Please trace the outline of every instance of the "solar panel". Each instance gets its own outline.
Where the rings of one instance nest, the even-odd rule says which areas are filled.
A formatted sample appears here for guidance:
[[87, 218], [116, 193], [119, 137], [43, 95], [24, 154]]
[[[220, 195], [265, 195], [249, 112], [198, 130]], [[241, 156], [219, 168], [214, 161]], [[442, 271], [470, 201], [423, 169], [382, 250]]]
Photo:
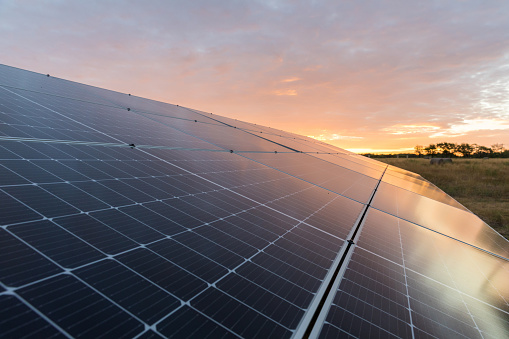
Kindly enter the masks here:
[[509, 242], [443, 192], [413, 173], [397, 169], [305, 137], [220, 116], [63, 80], [2, 65], [0, 69], [0, 301], [1, 305], [0, 332], [5, 337], [205, 337], [409, 337], [505, 337], [509, 335]]

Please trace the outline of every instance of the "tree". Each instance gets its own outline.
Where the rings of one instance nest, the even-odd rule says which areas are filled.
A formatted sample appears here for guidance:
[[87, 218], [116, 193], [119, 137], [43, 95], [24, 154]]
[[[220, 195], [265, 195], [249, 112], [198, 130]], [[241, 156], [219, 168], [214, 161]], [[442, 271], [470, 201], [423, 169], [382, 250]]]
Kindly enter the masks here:
[[473, 153], [474, 149], [475, 148], [471, 145], [467, 143], [460, 143], [462, 144], [457, 144], [454, 151], [455, 153], [459, 153], [464, 157], [468, 157]]
[[420, 157], [424, 154], [424, 147], [422, 145], [418, 145], [414, 147], [414, 153]]
[[437, 143], [437, 148], [439, 148], [441, 152], [444, 156], [449, 156], [453, 154], [456, 147], [456, 144], [454, 143], [442, 142], [441, 143]]
[[492, 148], [493, 153], [501, 153], [505, 151], [504, 145], [502, 144], [497, 144], [499, 143], [491, 145], [491, 150]]
[[424, 152], [425, 151], [427, 155], [433, 156], [433, 155], [437, 154], [437, 149], [435, 144], [430, 144], [430, 145], [424, 148]]
[[475, 155], [479, 157], [489, 157], [493, 153], [492, 149], [484, 146], [477, 146], [476, 150], [475, 151]]

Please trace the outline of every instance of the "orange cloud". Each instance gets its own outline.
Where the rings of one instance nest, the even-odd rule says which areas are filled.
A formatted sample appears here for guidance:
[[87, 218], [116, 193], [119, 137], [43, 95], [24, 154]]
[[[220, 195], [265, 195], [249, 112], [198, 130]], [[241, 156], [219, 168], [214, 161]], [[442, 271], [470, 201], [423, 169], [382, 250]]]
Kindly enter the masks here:
[[291, 77], [293, 78], [288, 78], [280, 81], [283, 83], [286, 83], [293, 82], [301, 80], [301, 78], [297, 77]]
[[296, 96], [298, 95], [296, 90], [292, 89], [287, 89], [289, 90], [277, 90], [272, 93], [276, 95], [279, 96]]

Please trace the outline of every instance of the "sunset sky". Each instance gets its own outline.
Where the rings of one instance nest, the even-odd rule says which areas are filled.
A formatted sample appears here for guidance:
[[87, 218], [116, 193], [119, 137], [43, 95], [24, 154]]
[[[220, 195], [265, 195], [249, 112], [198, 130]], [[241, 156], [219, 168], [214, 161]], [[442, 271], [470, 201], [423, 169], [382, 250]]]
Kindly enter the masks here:
[[144, 1], [0, 0], [0, 63], [75, 81], [193, 108], [314, 137], [352, 151], [397, 151], [443, 141], [476, 143], [487, 146], [501, 142], [509, 149], [509, 1], [466, 0], [414, 1], [215, 1], [211, 0], [189, 1]]

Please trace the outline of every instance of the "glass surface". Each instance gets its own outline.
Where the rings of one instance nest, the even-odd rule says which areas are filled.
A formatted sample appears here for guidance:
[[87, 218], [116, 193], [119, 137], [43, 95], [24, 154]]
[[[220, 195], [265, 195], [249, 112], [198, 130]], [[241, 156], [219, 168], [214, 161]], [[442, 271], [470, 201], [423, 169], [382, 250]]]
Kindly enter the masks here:
[[[509, 334], [508, 299], [509, 261], [498, 258], [467, 245], [377, 210], [370, 209], [354, 251], [321, 331], [322, 338], [340, 334], [358, 336], [393, 336], [404, 337], [421, 336], [485, 338], [505, 337]], [[353, 322], [360, 326], [350, 326]]]
[[317, 159], [305, 154], [265, 154], [247, 153], [242, 155], [244, 156], [313, 184], [363, 203], [368, 201], [378, 181], [370, 177], [348, 169]]
[[346, 157], [340, 157], [336, 155], [328, 154], [309, 154], [309, 155], [337, 165], [351, 170], [371, 177], [375, 179], [380, 179], [384, 171], [384, 167], [377, 168], [373, 168], [373, 166], [368, 166], [364, 164], [360, 164], [351, 160]]
[[418, 194], [438, 201], [466, 211], [469, 211], [458, 202], [434, 185], [427, 181], [413, 177], [407, 176], [404, 179], [394, 175], [395, 171], [389, 171], [391, 172], [386, 172], [382, 180], [383, 181], [392, 185], [397, 186], [410, 191]]
[[362, 156], [350, 152], [348, 153], [343, 153], [333, 154], [333, 157], [341, 158], [350, 162], [353, 162], [363, 166], [365, 166], [378, 171], [385, 171], [387, 167], [387, 164]]
[[189, 134], [223, 149], [228, 150], [247, 152], [292, 152], [287, 148], [270, 141], [265, 140], [259, 137], [241, 130], [224, 125], [206, 124], [199, 122], [169, 118], [162, 116], [150, 116], [150, 118], [163, 124], [166, 126], [170, 126], [180, 131], [184, 131]]
[[[0, 120], [3, 136], [63, 140], [67, 143], [0, 140], [0, 315], [8, 336], [119, 337], [198, 336], [291, 337], [314, 299], [378, 181], [377, 176], [387, 165], [317, 141], [266, 127], [237, 122], [237, 129], [223, 125], [231, 119], [58, 79], [0, 65], [0, 84], [15, 86], [0, 88]], [[390, 180], [406, 190], [382, 182], [374, 206], [389, 213], [371, 208], [338, 290], [321, 336], [352, 335], [365, 337], [412, 336], [456, 337], [461, 336], [507, 337], [508, 262], [460, 242], [389, 215], [394, 214], [499, 253], [507, 253], [507, 243], [470, 213], [411, 192], [435, 196], [438, 191], [411, 172], [390, 168]], [[100, 142], [186, 148], [182, 150], [85, 145], [71, 141]], [[341, 154], [317, 156], [291, 152], [276, 143]], [[268, 153], [229, 153], [229, 149]], [[247, 132], [259, 131], [268, 141]]]
[[465, 210], [456, 208], [440, 202], [386, 183], [381, 183], [371, 206], [406, 220], [428, 228], [507, 258], [509, 258], [509, 252], [508, 241], [491, 228], [475, 215]]
[[[220, 149], [209, 143], [160, 123], [151, 118], [125, 109], [96, 105], [86, 102], [74, 100], [32, 92], [26, 92], [18, 90], [10, 90], [22, 97], [7, 92], [7, 102], [19, 107], [14, 111], [8, 108], [0, 108], [5, 113], [2, 117], [9, 128], [2, 128], [4, 135], [11, 137], [66, 140], [89, 142], [100, 142], [173, 147], [208, 149]], [[16, 117], [28, 118], [37, 121], [35, 125], [29, 121], [13, 121], [9, 120], [12, 115]], [[36, 101], [39, 105], [32, 103]]]
[[53, 77], [46, 74], [41, 74], [12, 67], [0, 64], [0, 87], [5, 86], [10, 90], [15, 88], [65, 97], [96, 103], [103, 105], [115, 105], [110, 101], [102, 97], [105, 93], [118, 93], [79, 83]]
[[[137, 324], [152, 326], [162, 334], [177, 326], [174, 321], [180, 313], [191, 325], [199, 313], [202, 325], [218, 333], [224, 333], [211, 325], [219, 323], [246, 337], [259, 333], [288, 337], [299, 323], [361, 211], [363, 205], [236, 154], [205, 151], [140, 150], [114, 147], [58, 144], [32, 148], [28, 142], [3, 141], [2, 145], [18, 156], [3, 161], [3, 169], [18, 176], [0, 186], [9, 213], [5, 214], [3, 259], [0, 281], [31, 300], [28, 308], [42, 313], [63, 329], [76, 336], [104, 331], [104, 324], [97, 320], [86, 328], [63, 322], [58, 315], [69, 310], [66, 302], [56, 305], [38, 297], [39, 293], [53, 296], [60, 287], [64, 298], [85, 298], [73, 310], [77, 317], [97, 305], [111, 310], [113, 319], [123, 319], [117, 330], [119, 335], [139, 335], [145, 330]], [[218, 303], [236, 309], [234, 313], [216, 313]], [[178, 331], [186, 331], [188, 325], [181, 324]], [[63, 269], [67, 269], [66, 279], [61, 280]], [[231, 322], [245, 324], [240, 328]]]
[[389, 173], [395, 176], [397, 176], [404, 179], [409, 179], [409, 177], [421, 180], [425, 180], [423, 177], [418, 174], [390, 165], [389, 164], [388, 171]]

